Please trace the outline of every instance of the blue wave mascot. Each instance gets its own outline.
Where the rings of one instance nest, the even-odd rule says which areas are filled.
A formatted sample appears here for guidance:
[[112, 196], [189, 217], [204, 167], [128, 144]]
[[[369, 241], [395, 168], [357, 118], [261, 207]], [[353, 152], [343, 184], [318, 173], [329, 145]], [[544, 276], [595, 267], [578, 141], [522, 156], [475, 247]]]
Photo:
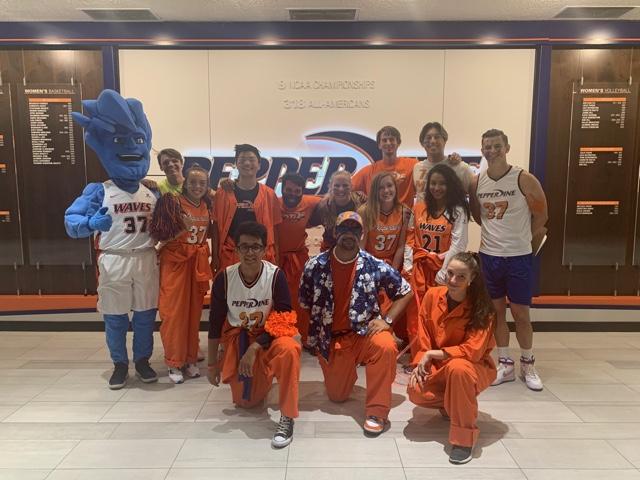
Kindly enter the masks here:
[[126, 344], [126, 335], [129, 328], [129, 312], [132, 310], [133, 352], [136, 374], [144, 383], [157, 382], [157, 374], [148, 363], [153, 351], [153, 333], [157, 308], [159, 281], [158, 267], [154, 242], [149, 234], [148, 227], [156, 202], [156, 196], [140, 182], [149, 170], [152, 132], [140, 101], [133, 99], [126, 99], [113, 90], [103, 90], [97, 100], [83, 100], [84, 114], [73, 112], [73, 119], [85, 129], [85, 143], [96, 152], [110, 179], [102, 183], [89, 183], [65, 213], [65, 229], [72, 238], [83, 238], [94, 235], [97, 254], [98, 274], [98, 310], [104, 316], [106, 340], [115, 369], [109, 381], [109, 389], [119, 389], [125, 386], [128, 376], [129, 363]]

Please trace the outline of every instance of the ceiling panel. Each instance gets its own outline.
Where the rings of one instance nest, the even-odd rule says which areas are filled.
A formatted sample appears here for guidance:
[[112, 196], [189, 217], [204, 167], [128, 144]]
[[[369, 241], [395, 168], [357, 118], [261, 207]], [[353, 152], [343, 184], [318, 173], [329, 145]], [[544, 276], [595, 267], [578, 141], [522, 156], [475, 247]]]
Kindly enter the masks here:
[[[631, 6], [640, 5], [640, 0], [616, 0], [608, 2], [601, 0], [580, 0], [575, 3], [559, 0], [349, 0], [185, 0], [178, 2], [169, 0], [0, 0], [0, 21], [93, 21], [81, 10], [85, 8], [148, 8], [163, 21], [289, 21], [288, 8], [358, 8], [357, 17], [359, 21], [458, 21], [479, 20], [483, 21], [498, 20], [547, 20], [552, 18], [565, 7], [570, 5], [581, 6]], [[620, 18], [630, 20], [640, 20], [640, 8], [636, 8]]]

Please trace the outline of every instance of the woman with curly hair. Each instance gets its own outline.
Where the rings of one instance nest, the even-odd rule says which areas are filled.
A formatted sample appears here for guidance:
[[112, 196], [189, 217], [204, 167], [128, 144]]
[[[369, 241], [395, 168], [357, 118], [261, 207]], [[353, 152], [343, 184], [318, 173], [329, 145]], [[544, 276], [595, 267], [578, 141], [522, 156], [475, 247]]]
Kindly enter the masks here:
[[412, 281], [415, 292], [420, 302], [429, 287], [445, 284], [447, 267], [450, 260], [456, 253], [466, 250], [468, 239], [468, 222], [470, 214], [465, 192], [461, 183], [454, 171], [446, 165], [438, 164], [429, 170], [426, 180], [423, 200], [417, 202], [413, 209], [414, 218], [408, 236], [408, 244], [412, 247], [413, 259]]

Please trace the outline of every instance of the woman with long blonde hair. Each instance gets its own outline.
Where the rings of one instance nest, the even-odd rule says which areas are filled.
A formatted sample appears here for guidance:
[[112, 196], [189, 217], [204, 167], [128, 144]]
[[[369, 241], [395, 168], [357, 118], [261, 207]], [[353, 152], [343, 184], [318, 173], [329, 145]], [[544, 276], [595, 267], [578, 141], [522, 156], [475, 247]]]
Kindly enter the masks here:
[[359, 211], [364, 223], [364, 234], [360, 246], [369, 253], [387, 262], [397, 270], [402, 270], [403, 257], [407, 228], [409, 222], [411, 211], [399, 201], [397, 183], [394, 172], [383, 172], [378, 174], [373, 178], [369, 196], [366, 203], [360, 207]]
[[329, 186], [328, 192], [313, 213], [309, 221], [309, 226], [323, 225], [324, 229], [321, 250], [325, 251], [331, 248], [335, 245], [334, 229], [336, 220], [339, 214], [348, 211], [357, 211], [360, 206], [366, 202], [366, 195], [359, 191], [353, 191], [351, 181], [352, 174], [346, 170], [338, 170], [331, 176]]

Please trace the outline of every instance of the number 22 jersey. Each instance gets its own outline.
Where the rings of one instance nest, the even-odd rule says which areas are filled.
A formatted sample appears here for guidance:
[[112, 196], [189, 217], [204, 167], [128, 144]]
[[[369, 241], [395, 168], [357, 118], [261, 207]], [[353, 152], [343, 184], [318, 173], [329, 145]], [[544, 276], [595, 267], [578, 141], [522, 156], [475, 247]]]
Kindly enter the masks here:
[[150, 237], [148, 228], [156, 203], [156, 196], [147, 188], [141, 184], [135, 193], [129, 193], [119, 188], [110, 180], [103, 182], [104, 196], [102, 207], [108, 207], [107, 213], [112, 217], [112, 225], [108, 232], [96, 232], [95, 244], [97, 249], [103, 251], [129, 251], [153, 247], [155, 241]]

